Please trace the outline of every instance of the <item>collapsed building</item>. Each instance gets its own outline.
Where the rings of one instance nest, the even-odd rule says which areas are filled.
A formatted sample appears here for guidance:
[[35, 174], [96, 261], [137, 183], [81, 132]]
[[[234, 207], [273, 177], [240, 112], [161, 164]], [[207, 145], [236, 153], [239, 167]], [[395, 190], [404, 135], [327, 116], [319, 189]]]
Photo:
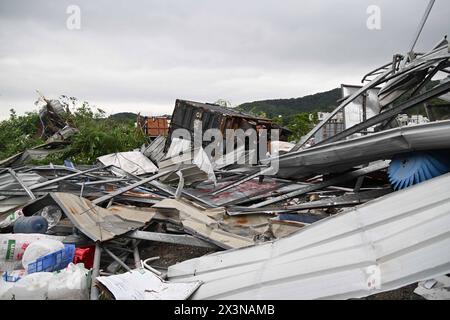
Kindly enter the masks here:
[[[30, 290], [41, 298], [122, 299], [336, 299], [362, 298], [420, 282], [417, 292], [430, 297], [437, 283], [446, 283], [445, 275], [450, 273], [450, 254], [447, 249], [450, 241], [450, 195], [446, 189], [450, 184], [450, 120], [445, 119], [446, 104], [433, 104], [436, 98], [446, 100], [450, 91], [450, 77], [436, 77], [450, 72], [450, 45], [445, 37], [427, 53], [414, 53], [414, 46], [404, 55], [396, 54], [390, 62], [363, 76], [363, 86], [343, 86], [343, 96], [335, 110], [328, 114], [299, 142], [285, 153], [274, 153], [254, 164], [237, 164], [236, 160], [250, 150], [234, 151], [221, 157], [212, 157], [205, 152], [206, 143], [197, 147], [179, 140], [175, 135], [176, 129], [186, 129], [190, 136], [201, 122], [203, 132], [214, 127], [222, 132], [227, 129], [284, 130], [270, 121], [211, 104], [177, 100], [167, 136], [159, 136], [139, 150], [102, 156], [93, 166], [62, 165], [32, 166], [8, 160], [0, 164], [0, 245], [0, 269], [4, 272], [0, 288], [0, 297], [5, 299], [30, 297]], [[429, 116], [430, 123], [404, 126], [397, 116], [419, 106], [440, 117]], [[311, 143], [339, 113], [344, 119], [342, 128]], [[60, 289], [56, 298], [54, 284], [61, 277], [76, 277], [80, 286]], [[43, 256], [33, 255], [32, 247], [44, 247], [50, 239], [61, 245]], [[28, 285], [31, 277], [40, 279], [39, 295]], [[422, 283], [436, 278], [431, 286]], [[27, 233], [14, 231], [31, 230]]]

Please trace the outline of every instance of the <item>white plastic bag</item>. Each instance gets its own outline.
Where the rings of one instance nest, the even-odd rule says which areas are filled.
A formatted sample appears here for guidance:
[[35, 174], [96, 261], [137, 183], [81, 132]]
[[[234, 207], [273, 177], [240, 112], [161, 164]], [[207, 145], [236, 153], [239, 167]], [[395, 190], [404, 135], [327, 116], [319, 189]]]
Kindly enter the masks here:
[[76, 265], [71, 262], [66, 269], [56, 274], [55, 274], [53, 278], [49, 284], [48, 291], [48, 300], [87, 300], [89, 297], [88, 286], [89, 275], [89, 271], [84, 268], [84, 264], [81, 263]]
[[28, 269], [28, 265], [33, 262], [34, 262], [39, 258], [47, 255], [64, 249], [65, 248], [63, 243], [59, 241], [51, 239], [44, 239], [33, 242], [26, 249], [23, 255], [22, 260], [22, 264], [26, 271]]
[[11, 282], [7, 282], [0, 278], [0, 300], [11, 300], [12, 298], [12, 297], [9, 291], [14, 285], [16, 283]]
[[47, 272], [39, 272], [27, 275], [15, 283], [8, 283], [6, 282], [0, 283], [0, 299], [5, 300], [9, 300], [13, 299], [20, 300], [87, 300], [89, 296], [89, 272], [82, 263], [75, 265], [71, 262], [67, 268], [58, 272], [51, 273]]
[[38, 272], [26, 276], [14, 284], [14, 285], [8, 292], [6, 296], [8, 298], [18, 300], [47, 300], [47, 295], [49, 283], [53, 277], [53, 274], [48, 272]]

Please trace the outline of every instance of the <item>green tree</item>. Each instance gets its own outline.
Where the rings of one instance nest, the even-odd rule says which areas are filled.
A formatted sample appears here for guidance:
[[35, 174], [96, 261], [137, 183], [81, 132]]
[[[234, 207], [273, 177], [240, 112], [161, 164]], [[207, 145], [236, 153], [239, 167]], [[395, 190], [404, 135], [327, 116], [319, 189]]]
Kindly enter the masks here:
[[309, 113], [300, 113], [290, 117], [288, 126], [287, 126], [293, 133], [291, 137], [294, 140], [298, 141], [300, 140], [302, 136], [306, 135], [314, 126], [315, 121], [317, 121], [317, 116], [312, 116], [311, 117]]

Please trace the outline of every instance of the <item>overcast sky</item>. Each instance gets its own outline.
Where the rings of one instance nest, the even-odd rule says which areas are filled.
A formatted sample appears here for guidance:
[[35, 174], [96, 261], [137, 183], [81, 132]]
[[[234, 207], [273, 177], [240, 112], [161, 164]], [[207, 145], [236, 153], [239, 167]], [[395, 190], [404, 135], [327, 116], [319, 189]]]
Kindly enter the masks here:
[[[222, 0], [98, 1], [0, 0], [0, 118], [7, 117], [9, 108], [14, 107], [19, 113], [35, 109], [36, 88], [53, 99], [64, 93], [100, 106], [109, 113], [125, 111], [140, 112], [147, 115], [171, 113], [176, 99], [180, 98], [203, 102], [213, 102], [221, 98], [231, 101], [233, 105], [263, 99], [298, 97], [332, 89], [343, 83], [358, 84], [364, 74], [374, 68], [391, 60], [394, 53], [403, 53], [407, 50], [429, 0], [311, 0], [306, 1]], [[417, 47], [419, 51], [428, 50], [450, 31], [450, 0], [437, 0]], [[369, 30], [366, 25], [369, 15], [365, 12], [371, 4], [381, 8], [381, 30]], [[69, 30], [66, 25], [69, 16], [66, 12], [68, 5], [77, 5], [81, 10], [80, 30]]]

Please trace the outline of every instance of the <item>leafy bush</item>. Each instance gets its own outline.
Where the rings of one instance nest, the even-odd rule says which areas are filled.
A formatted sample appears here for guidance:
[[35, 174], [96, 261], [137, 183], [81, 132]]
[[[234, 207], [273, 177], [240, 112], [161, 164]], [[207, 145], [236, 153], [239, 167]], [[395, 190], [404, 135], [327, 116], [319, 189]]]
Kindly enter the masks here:
[[[133, 121], [117, 121], [106, 117], [104, 111], [95, 107], [91, 107], [88, 102], [83, 102], [81, 106], [77, 107], [77, 98], [62, 96], [61, 102], [72, 109], [65, 120], [72, 125], [79, 129], [79, 133], [73, 137], [69, 146], [60, 152], [53, 154], [38, 164], [45, 164], [51, 162], [55, 164], [62, 164], [65, 159], [70, 159], [77, 164], [91, 164], [95, 163], [97, 157], [111, 153], [129, 151], [139, 147], [146, 142], [146, 138], [144, 134], [136, 128]], [[13, 110], [9, 119], [4, 121], [0, 122], [0, 159], [6, 158], [31, 147], [44, 143], [38, 133], [40, 125], [39, 121], [39, 117], [36, 112], [28, 113], [23, 116], [17, 116]]]
[[7, 158], [24, 150], [31, 147], [36, 146], [44, 142], [40, 137], [38, 131], [39, 125], [39, 117], [37, 112], [29, 112], [22, 116], [17, 116], [16, 112], [11, 108], [9, 119], [0, 122], [0, 159]]

